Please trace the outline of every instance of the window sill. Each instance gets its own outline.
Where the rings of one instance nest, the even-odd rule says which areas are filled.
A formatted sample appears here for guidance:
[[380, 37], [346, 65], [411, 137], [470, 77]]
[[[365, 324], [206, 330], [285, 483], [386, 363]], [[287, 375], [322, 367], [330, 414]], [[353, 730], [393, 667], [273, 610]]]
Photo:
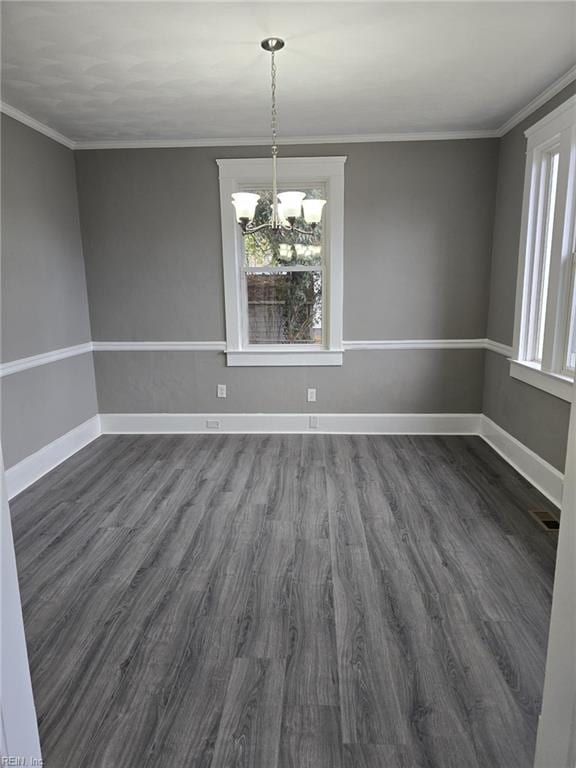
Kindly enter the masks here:
[[542, 390], [552, 395], [568, 402], [572, 402], [572, 398], [573, 382], [571, 378], [557, 374], [542, 371], [538, 365], [524, 361], [510, 360], [510, 375], [515, 378], [529, 385]]
[[254, 348], [231, 351], [227, 351], [227, 366], [313, 366], [342, 366], [343, 354], [342, 350], [332, 350], [320, 348], [312, 348], [300, 349], [292, 347], [281, 348], [275, 347], [263, 347], [262, 349]]

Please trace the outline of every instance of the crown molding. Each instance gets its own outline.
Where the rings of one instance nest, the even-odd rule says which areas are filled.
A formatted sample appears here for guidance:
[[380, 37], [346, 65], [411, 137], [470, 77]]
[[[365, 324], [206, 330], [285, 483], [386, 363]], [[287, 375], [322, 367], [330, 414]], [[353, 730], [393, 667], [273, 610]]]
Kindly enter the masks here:
[[27, 114], [13, 107], [5, 102], [0, 101], [0, 111], [10, 117], [24, 124], [42, 134], [71, 149], [75, 149], [75, 142], [57, 131]]
[[[576, 79], [576, 64], [498, 128], [478, 130], [404, 132], [375, 134], [331, 135], [281, 137], [283, 145], [371, 143], [437, 141], [501, 138], [545, 103]], [[206, 147], [269, 146], [269, 137], [191, 138], [185, 139], [101, 140], [83, 140], [75, 141], [5, 102], [0, 101], [0, 111], [73, 150], [121, 149], [183, 148]]]
[[[406, 142], [413, 141], [437, 141], [497, 138], [499, 133], [495, 130], [467, 130], [463, 131], [415, 132], [374, 134], [295, 136], [282, 137], [281, 145], [299, 145]], [[79, 150], [94, 149], [114, 149], [202, 147], [268, 146], [270, 142], [269, 137], [257, 137], [251, 138], [232, 137], [228, 138], [204, 138], [196, 139], [112, 141], [77, 141], [74, 148]]]
[[528, 139], [529, 146], [535, 142], [539, 143], [541, 139], [545, 139], [542, 132], [547, 136], [545, 127], [554, 122], [552, 132], [556, 133], [573, 124], [576, 110], [576, 94], [574, 94], [556, 108], [536, 122], [532, 124], [523, 133]]
[[[193, 138], [181, 139], [104, 140], [84, 140], [74, 141], [36, 119], [0, 100], [0, 111], [73, 150], [120, 149], [184, 148], [254, 146], [268, 146], [270, 142], [269, 137]], [[498, 130], [488, 129], [483, 130], [402, 132], [375, 134], [343, 134], [308, 136], [288, 136], [282, 138], [282, 145], [369, 143], [420, 141], [436, 141], [498, 138]]]
[[534, 112], [576, 79], [576, 64], [559, 78], [550, 85], [523, 108], [512, 116], [498, 129], [497, 134], [499, 137], [503, 136]]

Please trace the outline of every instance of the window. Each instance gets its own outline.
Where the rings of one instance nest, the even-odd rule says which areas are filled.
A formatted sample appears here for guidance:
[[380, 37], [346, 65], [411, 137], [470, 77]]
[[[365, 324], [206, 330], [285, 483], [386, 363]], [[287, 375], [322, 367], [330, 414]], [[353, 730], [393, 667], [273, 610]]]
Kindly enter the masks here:
[[[312, 235], [302, 235], [295, 232], [271, 233], [266, 230], [243, 236], [235, 220], [230, 194], [236, 191], [252, 191], [260, 195], [254, 220], [261, 224], [269, 218], [271, 203], [271, 163], [269, 159], [219, 160], [226, 314], [227, 365], [342, 365], [343, 188], [345, 157], [323, 158], [280, 158], [278, 162], [279, 190], [293, 188], [306, 192], [307, 197], [327, 199], [322, 222]], [[306, 228], [302, 220], [297, 226]]]
[[564, 399], [570, 400], [576, 353], [576, 279], [575, 275], [576, 183], [576, 97], [573, 97], [527, 131], [527, 155], [515, 324], [514, 359], [511, 364], [511, 375]]
[[[243, 329], [246, 345], [263, 344], [307, 344], [324, 345], [323, 293], [325, 265], [325, 253], [322, 222], [317, 226], [312, 235], [302, 235], [295, 232], [270, 233], [265, 231], [244, 236], [241, 290], [245, 309], [244, 316], [247, 326]], [[256, 209], [255, 224], [265, 223], [269, 217], [273, 197], [269, 189], [249, 187], [246, 191], [256, 192], [260, 197]], [[323, 185], [318, 184], [315, 188], [298, 185], [299, 190], [306, 193], [307, 198], [325, 199], [326, 191]], [[302, 219], [296, 221], [296, 227], [306, 230], [306, 223]]]

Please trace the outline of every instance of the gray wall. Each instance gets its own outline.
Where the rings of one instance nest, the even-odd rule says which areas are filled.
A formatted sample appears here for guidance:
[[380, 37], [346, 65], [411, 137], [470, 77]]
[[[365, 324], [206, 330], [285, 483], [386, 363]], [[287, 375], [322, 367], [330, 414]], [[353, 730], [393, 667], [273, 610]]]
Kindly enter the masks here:
[[[285, 147], [284, 155], [346, 155], [344, 339], [490, 338], [511, 345], [525, 156], [524, 129], [576, 91], [573, 84], [500, 140], [424, 142]], [[224, 341], [224, 303], [216, 157], [267, 156], [267, 147], [84, 151], [74, 153], [93, 338], [100, 341]], [[569, 407], [566, 403], [510, 378], [505, 358], [477, 351], [425, 350], [393, 352], [348, 352], [342, 368], [226, 368], [224, 354], [209, 352], [101, 352], [94, 355], [101, 412], [236, 412], [267, 411], [370, 412], [484, 412], [555, 466], [563, 468]], [[87, 341], [90, 337], [72, 152], [3, 115], [3, 271], [3, 361]], [[3, 438], [8, 466], [97, 412], [90, 355], [73, 362], [64, 361], [5, 378]], [[318, 403], [305, 403], [306, 387], [318, 387]], [[214, 396], [217, 382], [229, 385], [227, 401]]]
[[[346, 340], [391, 339], [478, 338], [486, 334], [497, 141], [487, 140], [285, 147], [285, 155], [347, 155], [345, 189], [344, 335]], [[82, 151], [76, 153], [79, 196], [93, 338], [99, 341], [198, 341], [225, 340], [224, 305], [217, 157], [267, 156], [268, 147], [140, 150]], [[226, 369], [223, 353], [96, 353], [97, 384], [101, 412], [201, 411], [303, 411], [306, 386], [318, 387], [317, 411], [480, 412], [483, 354], [475, 351], [447, 352], [441, 351], [346, 353], [343, 368]], [[228, 400], [215, 399], [216, 383], [229, 384]]]
[[34, 130], [2, 114], [2, 362], [8, 361], [88, 341], [90, 337], [84, 266], [82, 256], [73, 152]]
[[13, 465], [72, 429], [96, 414], [97, 408], [92, 354], [88, 353], [29, 369], [3, 378], [2, 387], [3, 416], [2, 421], [3, 445], [7, 468]]
[[510, 377], [508, 360], [503, 356], [487, 351], [485, 367], [483, 412], [495, 422], [558, 469], [564, 471], [570, 404], [543, 391]]
[[[2, 361], [6, 362], [90, 341], [90, 329], [78, 210], [74, 161], [71, 151], [41, 134], [2, 114], [2, 266]], [[11, 466], [92, 416], [97, 412], [92, 356], [88, 354], [73, 360], [64, 360], [2, 378], [2, 437], [6, 468]]]
[[[345, 276], [344, 339], [445, 338], [484, 337], [486, 328], [497, 148], [497, 140], [477, 140], [282, 147], [284, 155], [348, 155], [345, 171]], [[76, 153], [80, 205], [92, 327], [94, 340], [224, 340], [224, 304], [217, 157], [268, 156], [268, 147], [80, 151]]]
[[[95, 354], [100, 408], [102, 413], [159, 412], [241, 413], [250, 412], [399, 413], [422, 412], [480, 413], [482, 398], [483, 350], [407, 350], [403, 351], [354, 351], [345, 354], [342, 368], [317, 367], [227, 368], [223, 352], [99, 352]], [[216, 383], [228, 384], [227, 400], [216, 400]], [[318, 402], [306, 403], [306, 387], [318, 388]]]
[[[493, 241], [488, 320], [488, 338], [510, 345], [513, 341], [514, 316], [526, 152], [526, 142], [524, 131], [576, 92], [575, 81], [513, 129], [500, 140]], [[496, 360], [494, 353], [487, 353], [483, 410], [490, 418], [560, 469], [564, 469], [566, 442], [570, 407], [568, 403], [510, 377], [509, 367], [503, 359]]]

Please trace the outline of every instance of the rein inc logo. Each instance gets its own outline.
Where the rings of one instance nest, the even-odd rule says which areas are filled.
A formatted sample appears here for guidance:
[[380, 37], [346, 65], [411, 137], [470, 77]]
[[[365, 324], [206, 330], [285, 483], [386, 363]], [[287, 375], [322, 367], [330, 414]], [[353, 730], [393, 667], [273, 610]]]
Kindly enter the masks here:
[[16, 766], [19, 768], [27, 768], [33, 766], [43, 766], [44, 764], [42, 758], [32, 757], [29, 758], [21, 756], [16, 756], [0, 756], [0, 766], [4, 768], [4, 766]]

